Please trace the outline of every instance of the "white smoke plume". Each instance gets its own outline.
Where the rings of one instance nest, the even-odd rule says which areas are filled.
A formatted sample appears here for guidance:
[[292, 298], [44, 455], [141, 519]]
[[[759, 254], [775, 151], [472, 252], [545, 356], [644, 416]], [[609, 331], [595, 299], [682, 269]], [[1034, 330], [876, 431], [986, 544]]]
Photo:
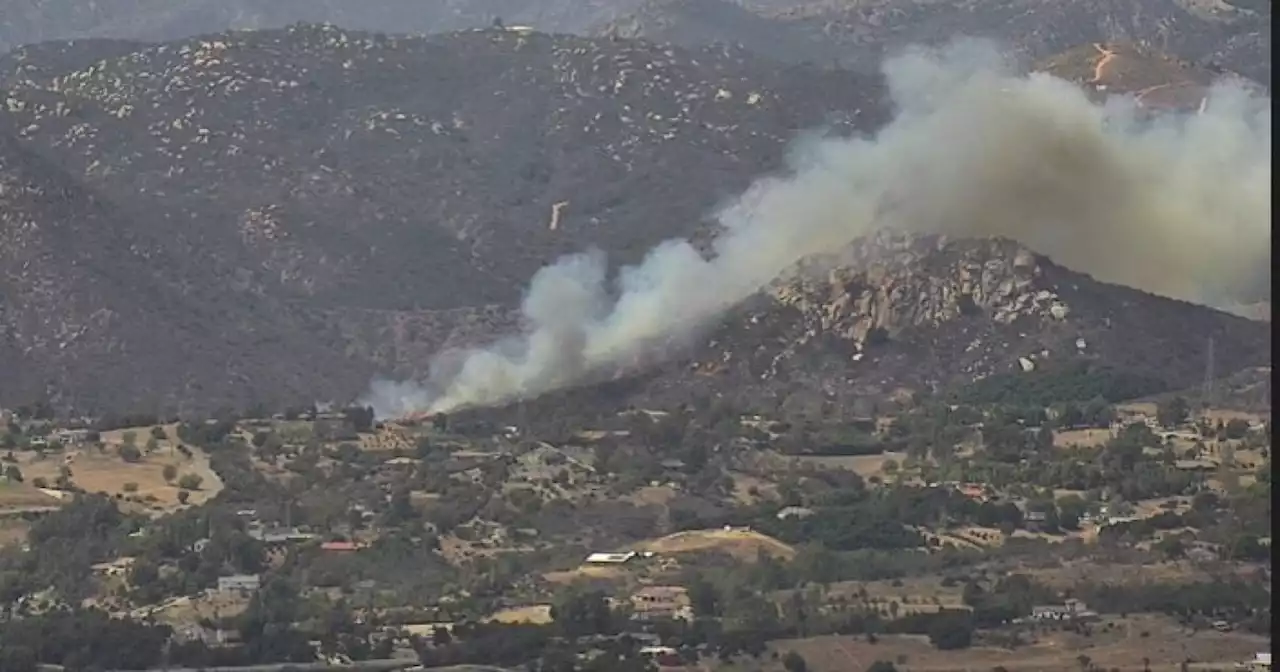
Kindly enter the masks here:
[[685, 240], [670, 240], [655, 247], [639, 265], [622, 269], [615, 287], [608, 285], [604, 254], [591, 252], [562, 259], [535, 274], [522, 307], [526, 325], [521, 333], [486, 347], [445, 354], [433, 362], [430, 384], [378, 383], [365, 399], [382, 417], [504, 403], [562, 388], [686, 340], [807, 257], [839, 251], [856, 238], [883, 227], [908, 232], [1012, 237], [1065, 265], [1102, 279], [1177, 298], [1213, 303], [1266, 279], [1270, 264], [1271, 133], [1270, 101], [1228, 81], [1215, 86], [1198, 114], [1143, 115], [1130, 97], [1092, 103], [1078, 86], [1044, 74], [1018, 74], [988, 42], [959, 41], [943, 49], [914, 49], [887, 61], [883, 67], [896, 113], [892, 121], [871, 137], [810, 139], [795, 144], [786, 175], [761, 178], [718, 216], [722, 229], [707, 260]]

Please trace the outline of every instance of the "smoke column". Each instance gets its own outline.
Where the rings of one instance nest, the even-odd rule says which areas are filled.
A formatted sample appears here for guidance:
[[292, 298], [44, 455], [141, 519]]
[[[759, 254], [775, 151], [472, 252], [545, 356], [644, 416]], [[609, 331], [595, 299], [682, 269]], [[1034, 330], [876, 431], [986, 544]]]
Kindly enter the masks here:
[[1102, 279], [1185, 300], [1215, 303], [1269, 280], [1271, 169], [1270, 101], [1227, 81], [1213, 87], [1200, 113], [1144, 117], [1129, 97], [1093, 103], [1077, 85], [1042, 74], [1018, 74], [984, 41], [960, 41], [940, 50], [912, 49], [883, 65], [895, 111], [893, 120], [871, 137], [801, 140], [794, 145], [787, 174], [760, 179], [718, 216], [722, 229], [707, 260], [684, 239], [660, 243], [639, 265], [622, 269], [615, 288], [608, 285], [605, 257], [596, 251], [564, 258], [534, 275], [522, 306], [523, 332], [483, 348], [443, 354], [433, 362], [429, 384], [376, 382], [365, 400], [382, 416], [497, 404], [562, 388], [685, 341], [807, 257], [839, 251], [856, 238], [883, 227], [907, 232], [1012, 237], [1065, 265]]

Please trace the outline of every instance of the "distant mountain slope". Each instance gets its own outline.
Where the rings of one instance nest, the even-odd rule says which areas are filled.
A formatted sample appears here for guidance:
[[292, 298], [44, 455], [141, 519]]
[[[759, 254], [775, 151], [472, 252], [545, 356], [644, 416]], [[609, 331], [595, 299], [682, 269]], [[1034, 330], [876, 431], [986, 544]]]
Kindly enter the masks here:
[[162, 41], [233, 30], [277, 29], [299, 22], [335, 24], [347, 29], [400, 33], [436, 33], [489, 26], [496, 17], [511, 25], [531, 25], [550, 32], [581, 33], [633, 10], [642, 0], [407, 0], [93, 0], [0, 0], [0, 52], [21, 45], [53, 40], [104, 38]]
[[[784, 66], [733, 47], [678, 48], [634, 41], [490, 30], [420, 38], [397, 38], [304, 24], [281, 30], [208, 36], [158, 45], [97, 41], [38, 45], [0, 56], [0, 122], [3, 126], [3, 221], [0, 406], [25, 403], [40, 395], [90, 410], [182, 409], [355, 398], [375, 373], [420, 376], [437, 349], [509, 331], [517, 320], [512, 310], [533, 272], [561, 255], [599, 246], [617, 263], [634, 262], [660, 241], [676, 236], [704, 237], [708, 213], [764, 172], [776, 169], [796, 132], [825, 124], [840, 130], [877, 128], [887, 117], [881, 79], [849, 72]], [[905, 264], [772, 291], [743, 306], [706, 347], [625, 383], [641, 399], [681, 399], [700, 390], [768, 398], [828, 389], [840, 398], [950, 385], [1013, 367], [1047, 348], [1054, 360], [1086, 339], [1085, 357], [1184, 386], [1209, 334], [1221, 333], [1219, 371], [1268, 362], [1269, 326], [1079, 278], [1041, 259], [1037, 283], [1019, 287], [1017, 253], [1005, 243], [955, 244], [926, 254], [921, 245]], [[1042, 290], [1063, 298], [1072, 315], [1006, 324], [989, 316], [1035, 304]], [[1017, 291], [995, 288], [961, 303], [957, 280], [972, 265], [995, 268]]]
[[967, 0], [960, 2], [927, 0], [520, 0], [225, 0], [0, 0], [0, 52], [22, 45], [51, 40], [95, 38], [170, 40], [229, 30], [280, 28], [296, 22], [331, 23], [347, 29], [407, 33], [434, 33], [488, 26], [495, 18], [547, 32], [626, 36], [693, 47], [715, 42], [739, 44], [753, 52], [790, 63], [809, 61], [825, 67], [837, 62], [848, 68], [872, 68], [886, 52], [911, 43], [944, 41], [958, 34], [995, 38], [1034, 60], [1083, 44], [1116, 41], [1144, 42], [1194, 62], [1213, 62], [1265, 84], [1270, 78], [1270, 3], [1257, 0]]
[[[990, 396], [1001, 389], [1030, 385], [1093, 396], [1103, 390], [1122, 399], [1200, 384], [1212, 337], [1217, 371], [1254, 371], [1270, 362], [1270, 325], [1096, 280], [1060, 266], [1012, 241], [878, 235], [855, 242], [836, 266], [779, 283], [739, 307], [721, 326], [679, 358], [653, 365], [642, 363], [606, 383], [561, 391], [526, 403], [519, 416], [527, 422], [554, 422], [568, 409], [587, 414], [633, 407], [660, 408], [718, 400], [733, 408], [784, 417], [853, 417], [922, 393]], [[473, 411], [500, 417], [512, 408]]]
[[[0, 370], [5, 371], [0, 387], [5, 402], [44, 397], [57, 404], [73, 404], [85, 410], [119, 409], [191, 398], [211, 406], [242, 403], [264, 390], [263, 402], [302, 395], [329, 394], [360, 381], [351, 362], [300, 337], [276, 307], [256, 296], [239, 296], [233, 310], [218, 296], [223, 289], [196, 266], [174, 262], [138, 222], [124, 217], [110, 203], [83, 189], [59, 169], [3, 133], [0, 137]], [[304, 375], [290, 360], [309, 359], [326, 371], [323, 377]], [[273, 379], [273, 385], [259, 387], [250, 380]]]
[[742, 398], [745, 404], [758, 405], [760, 399], [784, 400], [790, 394], [853, 408], [858, 397], [887, 398], [902, 390], [914, 392], [953, 389], [989, 376], [1057, 368], [1074, 362], [1145, 379], [1166, 390], [1195, 385], [1202, 376], [1210, 336], [1215, 340], [1215, 359], [1222, 372], [1270, 363], [1270, 325], [1100, 281], [1060, 266], [1011, 241], [879, 236], [854, 243], [852, 261], [817, 275], [780, 283], [744, 307], [685, 362], [677, 384], [666, 378], [653, 384], [671, 394], [683, 389]]
[[[431, 38], [391, 38], [313, 26], [226, 35], [155, 46], [98, 42], [40, 45], [0, 56], [3, 113], [26, 156], [38, 153], [112, 208], [110, 220], [155, 248], [147, 254], [175, 270], [152, 284], [184, 296], [199, 289], [218, 320], [187, 325], [211, 339], [225, 338], [215, 324], [275, 323], [282, 341], [321, 344], [340, 362], [335, 373], [317, 369], [315, 355], [271, 354], [282, 372], [259, 380], [267, 395], [358, 393], [373, 372], [420, 364], [440, 344], [505, 317], [475, 306], [513, 303], [536, 268], [562, 254], [598, 245], [622, 261], [634, 261], [660, 239], [696, 233], [710, 209], [778, 162], [794, 132], [824, 123], [870, 127], [883, 118], [877, 81], [854, 75], [775, 66], [743, 52], [718, 48], [693, 51], [629, 42], [486, 30]], [[53, 363], [30, 368], [50, 372], [58, 396], [134, 385], [124, 371], [96, 376]], [[222, 366], [196, 359], [189, 374], [207, 387], [193, 402], [204, 403], [233, 388]], [[139, 394], [156, 403], [173, 401], [184, 388], [177, 378], [169, 386], [149, 382]], [[77, 231], [81, 218], [45, 204], [37, 219]], [[27, 401], [35, 383], [0, 387], [0, 404]], [[16, 293], [35, 280], [23, 266], [4, 265]], [[99, 286], [106, 308], [133, 291]], [[14, 321], [6, 327], [24, 334], [34, 326]], [[111, 338], [109, 331], [89, 331], [82, 339]], [[26, 170], [25, 158], [14, 158], [8, 170]], [[97, 392], [92, 398], [143, 403]], [[351, 382], [349, 365], [363, 372], [358, 385]], [[105, 252], [99, 263], [129, 258]]]
[[1194, 65], [1141, 45], [1126, 43], [1095, 43], [1076, 47], [1037, 63], [1036, 69], [1079, 84], [1100, 97], [1115, 94], [1132, 94], [1139, 105], [1150, 108], [1195, 110], [1205, 98], [1211, 85], [1217, 80], [1230, 77], [1231, 73]]
[[1144, 43], [1192, 62], [1225, 68], [1267, 85], [1270, 80], [1270, 7], [1247, 7], [1219, 2], [1211, 12], [1203, 8], [1212, 4], [1174, 0], [1086, 0], [1066, 3], [1055, 0], [966, 0], [961, 2], [878, 0], [856, 2], [748, 0], [740, 5], [726, 0], [649, 0], [632, 15], [615, 21], [603, 31], [689, 46], [717, 42], [740, 42], [745, 48], [794, 62], [805, 61], [826, 65], [836, 62], [847, 68], [873, 68], [889, 52], [914, 44], [939, 44], [960, 35], [995, 39], [1030, 62], [1082, 45], [1111, 42]]

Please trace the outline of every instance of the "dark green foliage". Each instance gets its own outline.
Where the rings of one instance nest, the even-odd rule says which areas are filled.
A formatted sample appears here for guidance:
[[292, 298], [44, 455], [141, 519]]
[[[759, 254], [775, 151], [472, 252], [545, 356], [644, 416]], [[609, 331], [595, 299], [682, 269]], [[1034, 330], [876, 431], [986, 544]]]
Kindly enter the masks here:
[[1157, 422], [1164, 427], [1176, 427], [1188, 421], [1190, 416], [1190, 407], [1186, 399], [1181, 396], [1174, 396], [1161, 402], [1157, 406]]
[[951, 613], [935, 619], [929, 628], [928, 633], [931, 644], [940, 650], [966, 649], [972, 645], [973, 631], [973, 622], [967, 614], [959, 613], [960, 614]]
[[466, 664], [514, 666], [539, 657], [549, 646], [555, 633], [555, 626], [533, 625], [512, 625], [496, 623], [460, 623], [454, 626], [452, 642], [443, 646], [419, 649], [421, 664], [432, 667]]
[[1158, 393], [1167, 390], [1167, 383], [1155, 377], [1118, 370], [1092, 367], [1085, 363], [1073, 363], [1059, 368], [1047, 368], [1030, 372], [1016, 372], [996, 374], [960, 389], [953, 396], [959, 403], [1036, 405], [1042, 408], [1068, 401], [1084, 402], [1097, 398], [1113, 403]]
[[1096, 584], [1083, 586], [1077, 589], [1077, 595], [1099, 613], [1121, 613], [1154, 612], [1184, 616], [1195, 615], [1231, 619], [1244, 619], [1271, 608], [1271, 591], [1253, 582], [1238, 578], [1202, 582], [1182, 582], [1154, 581], [1137, 584]]
[[599, 591], [570, 589], [560, 596], [552, 607], [551, 614], [556, 628], [563, 636], [572, 637], [601, 634], [613, 634], [617, 628], [616, 620], [609, 606], [605, 595]]
[[350, 423], [356, 432], [368, 432], [373, 428], [374, 420], [374, 413], [372, 407], [354, 407], [344, 410], [344, 418]]
[[806, 672], [810, 669], [806, 660], [798, 652], [790, 651], [781, 659], [785, 672]]
[[[15, 556], [0, 556], [0, 576], [8, 575], [13, 583], [7, 590], [29, 592], [51, 586], [66, 600], [74, 602], [88, 595], [92, 589], [91, 565], [116, 557], [128, 534], [137, 527], [139, 522], [121, 513], [113, 500], [95, 495], [78, 496], [73, 503], [38, 520], [28, 534], [30, 549], [26, 554]], [[9, 569], [16, 570], [12, 575], [5, 572]]]
[[1036, 582], [1025, 575], [1013, 574], [999, 579], [992, 585], [985, 587], [975, 582], [966, 583], [963, 593], [964, 603], [973, 608], [972, 621], [976, 627], [998, 627], [1018, 618], [1029, 615], [1033, 605], [1053, 602], [1057, 596], [1052, 590]]
[[161, 661], [162, 647], [171, 634], [168, 626], [150, 626], [126, 619], [116, 619], [99, 610], [77, 610], [55, 611], [35, 617], [0, 621], [0, 670], [31, 670], [35, 662], [64, 666], [69, 671], [113, 669], [139, 670], [157, 666]]

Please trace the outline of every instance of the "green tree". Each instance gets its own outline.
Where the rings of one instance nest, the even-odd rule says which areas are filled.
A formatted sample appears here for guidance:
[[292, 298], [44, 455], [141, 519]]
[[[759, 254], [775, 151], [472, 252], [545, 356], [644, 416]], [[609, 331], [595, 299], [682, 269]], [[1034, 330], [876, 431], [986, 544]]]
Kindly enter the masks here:
[[1229, 421], [1225, 426], [1223, 431], [1225, 438], [1235, 440], [1242, 439], [1249, 433], [1249, 423], [1245, 420], [1237, 418]]
[[171, 464], [163, 466], [162, 474], [165, 481], [170, 483], [177, 477], [178, 471], [176, 466]]
[[199, 490], [203, 480], [198, 474], [185, 474], [178, 479], [178, 486], [184, 490]]
[[928, 630], [928, 635], [931, 643], [939, 650], [952, 650], [968, 648], [972, 645], [973, 625], [967, 615], [951, 615], [934, 619]]
[[177, 496], [179, 503], [185, 505], [188, 501], [190, 497], [190, 492], [186, 490], [180, 490], [177, 494]]
[[122, 460], [129, 463], [135, 463], [140, 461], [143, 455], [136, 445], [127, 442], [122, 444], [119, 450], [119, 454]]
[[23, 482], [23, 475], [20, 469], [15, 465], [10, 464], [5, 467], [4, 474], [5, 478], [10, 482], [19, 483]]
[[786, 672], [806, 672], [810, 669], [806, 660], [797, 652], [793, 650], [788, 652], [782, 659], [782, 663]]
[[1157, 406], [1157, 422], [1163, 427], [1176, 427], [1186, 422], [1189, 418], [1190, 408], [1186, 399], [1180, 396], [1175, 396], [1161, 402]]
[[688, 591], [691, 606], [695, 615], [701, 617], [712, 617], [719, 616], [721, 600], [716, 586], [702, 576], [698, 576], [689, 586]]
[[565, 592], [556, 600], [551, 609], [551, 616], [557, 628], [565, 637], [578, 637], [599, 634], [613, 634], [615, 627], [613, 615], [603, 591], [572, 589]]
[[1069, 530], [1077, 530], [1081, 519], [1087, 511], [1088, 507], [1084, 499], [1078, 495], [1070, 494], [1057, 499], [1057, 504], [1059, 523], [1062, 528]]
[[891, 661], [877, 660], [870, 665], [867, 669], [867, 672], [897, 672], [896, 666]]

